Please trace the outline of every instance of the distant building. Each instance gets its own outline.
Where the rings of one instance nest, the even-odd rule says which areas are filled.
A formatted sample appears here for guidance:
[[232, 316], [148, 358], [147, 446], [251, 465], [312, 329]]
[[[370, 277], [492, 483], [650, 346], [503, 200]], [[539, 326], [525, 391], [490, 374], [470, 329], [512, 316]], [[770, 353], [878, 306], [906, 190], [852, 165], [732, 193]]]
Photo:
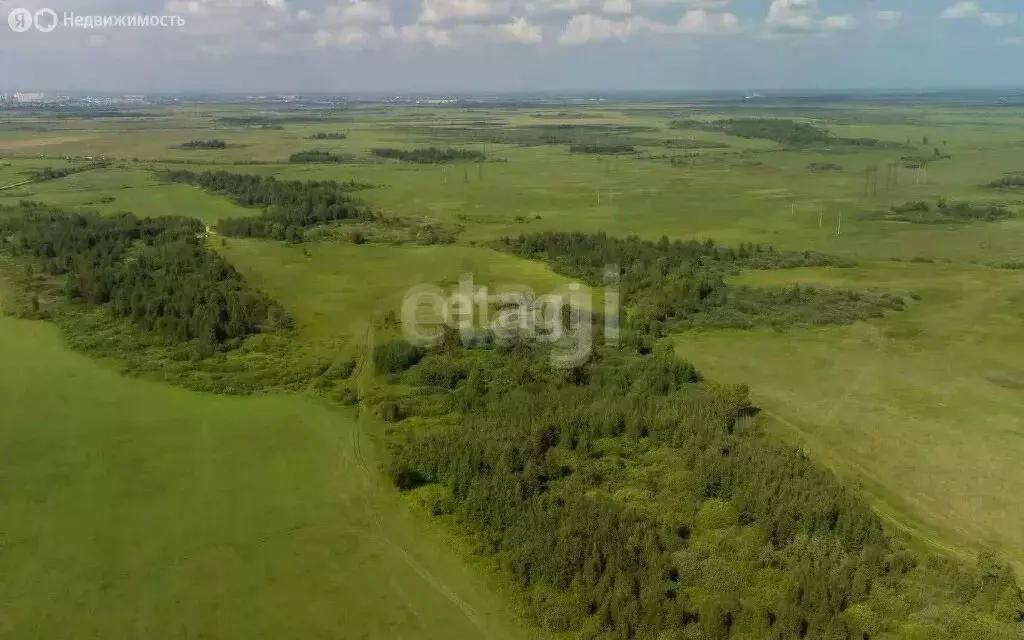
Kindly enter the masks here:
[[19, 93], [14, 93], [14, 101], [20, 104], [42, 102], [46, 96], [42, 93]]

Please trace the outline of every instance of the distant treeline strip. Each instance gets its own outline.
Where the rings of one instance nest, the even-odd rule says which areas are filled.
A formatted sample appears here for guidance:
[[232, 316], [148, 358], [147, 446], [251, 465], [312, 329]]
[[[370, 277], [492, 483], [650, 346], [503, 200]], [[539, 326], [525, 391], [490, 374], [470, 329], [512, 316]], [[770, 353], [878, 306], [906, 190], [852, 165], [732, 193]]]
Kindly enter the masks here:
[[1017, 214], [1004, 205], [992, 203], [976, 204], [968, 202], [949, 202], [940, 198], [934, 206], [925, 201], [912, 201], [899, 205], [894, 205], [886, 211], [867, 215], [868, 219], [905, 222], [917, 224], [934, 224], [984, 222], [991, 222], [1015, 218]]
[[224, 140], [214, 139], [208, 140], [194, 140], [180, 144], [180, 148], [194, 150], [210, 150], [225, 149], [227, 145]]
[[733, 328], [819, 324], [846, 324], [903, 308], [905, 301], [899, 295], [823, 288], [794, 286], [777, 290], [731, 285], [724, 278], [743, 269], [771, 269], [816, 266], [851, 266], [848, 260], [814, 252], [780, 252], [769, 246], [742, 243], [738, 248], [720, 247], [711, 242], [669, 240], [666, 236], [655, 242], [632, 237], [623, 239], [597, 234], [549, 232], [501, 238], [495, 245], [497, 249], [532, 259], [543, 260], [557, 273], [584, 280], [594, 286], [604, 286], [604, 265], [618, 265], [620, 272], [619, 290], [629, 303], [624, 326], [643, 334], [662, 335], [663, 331], [702, 327]]
[[33, 174], [31, 180], [33, 182], [40, 182], [57, 179], [84, 172], [109, 166], [109, 162], [105, 161], [97, 161], [86, 164], [74, 166], [70, 166], [57, 169], [46, 167]]
[[261, 116], [252, 115], [246, 116], [225, 116], [216, 118], [215, 123], [230, 126], [251, 126], [318, 123], [347, 123], [352, 121], [351, 117], [338, 115], [334, 112], [310, 112], [308, 113], [280, 114]]
[[290, 156], [289, 162], [293, 164], [330, 164], [349, 163], [357, 161], [352, 156], [344, 155], [338, 155], [328, 151], [311, 150], [296, 153]]
[[727, 119], [710, 121], [689, 119], [672, 121], [672, 128], [724, 133], [736, 137], [766, 139], [791, 147], [803, 147], [815, 145], [836, 145], [901, 148], [906, 146], [869, 137], [849, 138], [837, 137], [827, 129], [812, 124], [785, 119], [773, 118], [745, 118], [741, 119]]
[[376, 148], [372, 150], [373, 155], [387, 159], [394, 159], [405, 162], [424, 164], [433, 164], [459, 161], [482, 162], [487, 158], [481, 151], [450, 148], [440, 148], [432, 146], [418, 149]]
[[377, 217], [366, 205], [353, 199], [350, 194], [355, 191], [373, 187], [368, 183], [325, 181], [286, 181], [258, 175], [229, 173], [224, 171], [196, 173], [181, 170], [167, 172], [166, 177], [169, 181], [193, 185], [208, 191], [229, 196], [239, 206], [264, 209], [260, 215], [248, 217], [221, 219], [217, 225], [217, 230], [226, 236], [245, 237], [261, 237], [294, 242], [301, 241], [303, 230], [316, 225], [343, 220], [372, 220]]

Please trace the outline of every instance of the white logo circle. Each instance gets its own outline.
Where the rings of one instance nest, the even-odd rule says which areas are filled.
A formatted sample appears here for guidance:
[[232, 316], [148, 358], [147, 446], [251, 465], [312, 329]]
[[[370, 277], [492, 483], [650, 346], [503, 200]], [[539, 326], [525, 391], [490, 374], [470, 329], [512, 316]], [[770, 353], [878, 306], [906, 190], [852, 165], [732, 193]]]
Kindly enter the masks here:
[[29, 30], [33, 25], [33, 15], [28, 9], [20, 8], [15, 8], [9, 13], [8, 20], [8, 24], [12, 30], [19, 33], [23, 33]]
[[34, 21], [36, 29], [43, 33], [48, 33], [53, 31], [57, 26], [57, 13], [53, 10], [48, 8], [44, 8], [37, 11], [34, 15]]

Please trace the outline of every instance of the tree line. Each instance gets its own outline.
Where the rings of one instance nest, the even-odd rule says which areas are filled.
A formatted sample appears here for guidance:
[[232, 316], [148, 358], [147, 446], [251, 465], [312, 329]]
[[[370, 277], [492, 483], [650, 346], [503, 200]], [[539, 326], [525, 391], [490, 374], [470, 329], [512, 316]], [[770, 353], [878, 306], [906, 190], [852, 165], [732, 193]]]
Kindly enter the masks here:
[[934, 206], [927, 201], [919, 200], [891, 206], [888, 210], [872, 217], [881, 219], [923, 224], [990, 222], [1015, 218], [1016, 213], [1004, 205], [995, 203], [976, 204], [968, 202], [949, 202], [943, 198], [939, 198]]
[[794, 285], [781, 290], [729, 285], [725, 277], [744, 269], [768, 269], [816, 266], [850, 266], [849, 260], [815, 252], [783, 252], [766, 245], [745, 243], [736, 248], [718, 246], [712, 241], [670, 241], [666, 236], [655, 242], [632, 237], [616, 238], [604, 234], [548, 232], [502, 238], [494, 245], [497, 249], [531, 259], [544, 260], [557, 273], [583, 280], [592, 286], [605, 286], [605, 265], [616, 265], [619, 269], [617, 286], [624, 300], [628, 300], [623, 325], [625, 329], [643, 334], [660, 335], [671, 329], [777, 327], [817, 324], [846, 324], [904, 308], [903, 297], [891, 294]]
[[354, 160], [349, 156], [338, 155], [328, 151], [316, 150], [309, 150], [300, 152], [293, 154], [289, 157], [289, 163], [296, 164], [333, 164], [351, 162]]
[[19, 258], [29, 261], [47, 275], [65, 277], [63, 292], [69, 301], [109, 309], [116, 317], [128, 319], [172, 344], [196, 341], [208, 351], [237, 346], [241, 340], [270, 326], [289, 326], [288, 315], [265, 295], [251, 288], [229, 263], [203, 245], [203, 224], [197, 220], [178, 217], [141, 218], [129, 213], [106, 217], [89, 213], [71, 213], [37, 203], [26, 202], [5, 209], [0, 217], [0, 246]]
[[236, 237], [260, 237], [295, 242], [302, 241], [302, 231], [316, 225], [343, 220], [373, 220], [377, 217], [367, 206], [352, 197], [352, 192], [373, 187], [367, 183], [327, 181], [289, 181], [258, 175], [233, 173], [222, 171], [197, 173], [183, 170], [167, 172], [166, 178], [172, 182], [190, 184], [211, 192], [230, 196], [235, 203], [243, 207], [263, 209], [257, 216], [221, 219], [217, 224], [217, 230], [224, 235]]
[[404, 162], [423, 164], [434, 164], [460, 161], [481, 162], [487, 159], [481, 151], [451, 148], [441, 148], [432, 146], [430, 147], [418, 148], [409, 150], [393, 148], [376, 148], [371, 151], [375, 156], [388, 159], [394, 159]]
[[194, 149], [209, 150], [224, 149], [228, 146], [225, 141], [217, 139], [211, 139], [209, 140], [195, 140], [183, 143], [179, 147], [183, 149]]
[[569, 148], [570, 153], [595, 154], [605, 154], [609, 155], [622, 154], [631, 154], [636, 152], [636, 147], [630, 144], [612, 143], [580, 143], [571, 145]]
[[745, 138], [766, 139], [791, 147], [804, 147], [818, 145], [875, 146], [893, 147], [902, 146], [892, 143], [887, 143], [875, 138], [866, 137], [848, 138], [835, 136], [826, 128], [809, 123], [779, 118], [741, 118], [739, 119], [703, 120], [687, 119], [674, 121], [669, 125], [674, 128], [718, 132], [736, 137]]

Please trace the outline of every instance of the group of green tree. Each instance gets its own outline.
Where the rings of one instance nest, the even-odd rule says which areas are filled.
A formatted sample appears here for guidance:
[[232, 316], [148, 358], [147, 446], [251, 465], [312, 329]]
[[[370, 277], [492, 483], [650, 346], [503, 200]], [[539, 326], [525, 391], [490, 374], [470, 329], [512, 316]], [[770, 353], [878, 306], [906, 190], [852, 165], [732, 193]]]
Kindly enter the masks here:
[[862, 146], [892, 146], [875, 138], [862, 137], [848, 138], [835, 136], [827, 129], [810, 123], [778, 118], [741, 118], [739, 119], [705, 120], [686, 119], [673, 121], [670, 126], [674, 128], [715, 132], [720, 132], [736, 137], [762, 139], [770, 140], [789, 147], [801, 147], [831, 145]]
[[489, 122], [487, 126], [446, 126], [396, 125], [391, 128], [401, 133], [461, 144], [476, 144], [487, 143], [529, 146], [554, 145], [558, 146], [595, 144], [602, 145], [654, 145], [673, 146], [675, 141], [640, 137], [635, 134], [652, 134], [661, 131], [656, 127], [637, 125], [594, 123], [553, 123], [511, 126], [496, 126]]
[[224, 149], [228, 146], [225, 141], [217, 139], [212, 139], [208, 140], [195, 140], [183, 143], [179, 148], [193, 150], [213, 150]]
[[207, 249], [203, 242], [203, 224], [194, 219], [177, 217], [141, 218], [129, 213], [107, 216], [88, 213], [71, 213], [37, 203], [27, 202], [6, 209], [0, 217], [0, 246], [48, 276], [64, 278], [63, 290], [68, 300], [90, 306], [108, 308], [116, 317], [127, 319], [171, 344], [197, 341], [208, 349], [230, 348], [267, 326], [286, 326], [290, 322], [286, 313], [265, 295], [249, 287], [239, 273], [217, 253]]
[[353, 121], [350, 116], [340, 115], [338, 111], [321, 111], [317, 112], [311, 111], [303, 112], [296, 110], [295, 112], [263, 115], [225, 116], [216, 118], [216, 123], [227, 126], [240, 126], [249, 127], [256, 126], [280, 128], [283, 124], [346, 123]]
[[367, 183], [327, 181], [290, 181], [252, 174], [238, 174], [222, 171], [198, 173], [176, 169], [165, 174], [169, 181], [194, 185], [207, 191], [230, 196], [239, 206], [262, 209], [260, 215], [222, 219], [217, 223], [217, 230], [223, 235], [237, 237], [260, 237], [295, 242], [301, 241], [303, 230], [326, 223], [345, 220], [372, 220], [377, 218], [370, 208], [352, 197], [352, 192], [372, 187]]
[[1016, 189], [1024, 187], [1024, 173], [1015, 173], [1006, 175], [989, 183], [988, 187], [1003, 189]]
[[109, 163], [105, 161], [98, 161], [79, 165], [75, 165], [58, 168], [46, 167], [32, 174], [31, 178], [33, 182], [40, 182], [62, 178], [94, 169], [106, 167]]
[[894, 205], [888, 210], [872, 216], [877, 219], [923, 224], [986, 222], [998, 221], [1016, 217], [1016, 213], [1002, 204], [989, 203], [977, 204], [966, 202], [949, 202], [941, 197], [934, 206], [926, 201], [912, 201], [898, 205]]
[[[444, 517], [472, 537], [480, 553], [493, 558], [523, 596], [526, 609], [541, 627], [587, 639], [866, 639], [890, 637], [1013, 639], [1024, 612], [1024, 600], [1011, 570], [987, 557], [974, 568], [922, 557], [888, 537], [869, 505], [796, 448], [781, 444], [759, 431], [745, 387], [709, 383], [661, 342], [651, 352], [603, 345], [587, 363], [568, 370], [552, 366], [547, 347], [479, 341], [467, 346], [457, 333], [449, 332], [439, 345], [424, 350], [399, 341], [377, 345], [373, 353], [376, 369], [412, 392], [379, 400], [380, 418], [399, 425], [390, 471], [394, 484], [435, 515]], [[417, 427], [401, 428], [413, 416]]]
[[352, 162], [352, 157], [343, 155], [339, 155], [328, 151], [316, 150], [309, 150], [296, 153], [290, 156], [289, 162], [295, 164], [334, 164]]
[[568, 150], [572, 153], [617, 155], [620, 154], [631, 154], [636, 153], [636, 147], [630, 144], [612, 143], [581, 143], [571, 145]]
[[347, 138], [347, 134], [343, 132], [318, 132], [310, 136], [310, 139], [317, 140], [342, 140]]
[[432, 146], [414, 149], [376, 148], [372, 150], [373, 155], [381, 158], [398, 160], [404, 162], [423, 164], [435, 164], [461, 161], [480, 162], [486, 160], [486, 156], [480, 151], [454, 148], [442, 148]]
[[711, 241], [670, 241], [666, 236], [655, 242], [634, 237], [616, 238], [603, 234], [548, 232], [501, 238], [494, 247], [530, 259], [544, 260], [557, 273], [580, 279], [595, 287], [606, 286], [606, 265], [618, 266], [618, 290], [627, 304], [623, 326], [646, 334], [660, 335], [666, 331], [701, 327], [736, 328], [822, 324], [845, 324], [904, 308], [905, 301], [898, 295], [796, 285], [778, 290], [727, 284], [725, 277], [742, 269], [769, 269], [811, 266], [850, 266], [849, 261], [817, 252], [783, 252], [766, 245], [742, 244], [737, 248], [718, 246]]

